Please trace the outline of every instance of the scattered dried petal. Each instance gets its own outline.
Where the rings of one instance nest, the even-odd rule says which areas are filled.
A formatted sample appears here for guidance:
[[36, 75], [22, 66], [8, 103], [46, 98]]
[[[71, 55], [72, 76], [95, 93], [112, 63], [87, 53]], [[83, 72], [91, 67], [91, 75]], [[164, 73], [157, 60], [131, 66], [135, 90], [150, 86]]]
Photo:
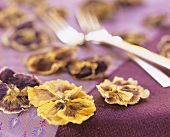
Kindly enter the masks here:
[[8, 8], [4, 8], [0, 10], [0, 27], [3, 28], [8, 28], [10, 27], [18, 24], [26, 18], [26, 13], [20, 10], [18, 10], [18, 7], [14, 6], [12, 6]]
[[75, 47], [50, 47], [37, 52], [33, 53], [26, 59], [25, 63], [29, 72], [37, 73], [43, 75], [47, 75], [55, 73], [55, 72], [64, 67], [68, 64], [69, 61], [73, 59], [77, 50], [77, 48]]
[[37, 86], [33, 88], [28, 88], [28, 97], [30, 101], [34, 106], [38, 107], [37, 111], [39, 116], [41, 116], [45, 119], [51, 124], [57, 125], [65, 125], [70, 122], [78, 124], [80, 124], [84, 121], [91, 117], [94, 113], [96, 109], [95, 107], [93, 98], [82, 91], [82, 87], [77, 87], [73, 84], [71, 84], [67, 81], [59, 80], [53, 80], [55, 81], [50, 81], [45, 83], [39, 87]]
[[31, 18], [29, 21], [26, 21], [14, 27], [9, 28], [6, 33], [2, 36], [2, 43], [4, 46], [11, 47], [15, 49], [20, 51], [33, 50], [41, 47], [48, 46], [50, 42], [51, 42], [53, 38], [52, 34], [49, 34], [48, 30], [44, 28], [44, 27], [39, 24], [35, 23]]
[[65, 18], [67, 15], [67, 13], [65, 9], [63, 8], [51, 6], [43, 5], [44, 6], [41, 5], [37, 7], [36, 11], [37, 15], [41, 18], [44, 14], [46, 14], [50, 12], [53, 12], [55, 14], [60, 15], [60, 16]]
[[87, 9], [92, 13], [97, 15], [97, 16], [99, 20], [104, 20], [108, 18], [112, 15], [113, 15], [114, 11], [115, 13], [117, 9], [117, 6], [113, 4], [108, 3], [101, 1], [93, 0], [91, 0], [87, 2], [83, 5], [81, 6], [85, 9], [83, 10]]
[[0, 100], [0, 110], [4, 111], [3, 112], [8, 114], [19, 113], [23, 111], [26, 111], [30, 106], [28, 98], [27, 90], [26, 89], [20, 90], [16, 87], [15, 86], [13, 87], [9, 87], [8, 85], [8, 91], [7, 91], [5, 96]]
[[111, 61], [111, 58], [108, 56], [95, 56], [95, 57], [83, 60], [74, 60], [69, 63], [67, 67], [68, 68], [68, 72], [75, 77], [79, 79], [82, 79], [87, 80], [92, 79], [103, 78], [105, 73], [109, 66]]
[[127, 7], [132, 6], [137, 6], [143, 4], [143, 0], [118, 0], [117, 3], [119, 5], [123, 7], [129, 6]]
[[20, 73], [17, 73], [10, 69], [6, 67], [4, 67], [4, 68], [0, 70], [0, 80], [4, 83], [11, 85], [14, 85], [21, 90], [28, 86], [32, 87], [36, 86], [40, 84], [40, 81], [34, 76], [32, 76]]
[[145, 42], [147, 41], [147, 36], [145, 34], [138, 32], [131, 32], [127, 33], [121, 34], [119, 36], [126, 41], [133, 44], [137, 45], [141, 45]]
[[151, 15], [145, 18], [143, 22], [144, 22], [144, 24], [146, 27], [155, 28], [164, 26], [165, 21], [167, 18], [167, 14], [158, 14], [160, 15], [156, 14], [152, 14], [154, 15]]
[[19, 5], [29, 6], [34, 7], [38, 7], [36, 6], [47, 4], [46, 1], [47, 0], [10, 0], [12, 4], [13, 3]]
[[105, 98], [105, 101], [110, 104], [116, 104], [128, 106], [126, 105], [131, 104], [137, 104], [141, 97], [142, 98], [144, 99], [149, 97], [150, 91], [146, 89], [145, 89], [139, 85], [138, 86], [138, 81], [134, 80], [131, 78], [127, 79], [129, 80], [124, 80], [123, 78], [119, 77], [115, 77], [112, 82], [108, 80], [106, 80], [102, 83], [96, 86], [102, 97]]
[[168, 58], [170, 58], [170, 36], [168, 35], [162, 37], [160, 42], [158, 43], [158, 47], [160, 54]]
[[32, 76], [27, 75], [23, 74], [16, 73], [8, 68], [3, 68], [0, 72], [0, 110], [1, 110], [5, 113], [10, 114], [15, 113], [19, 113], [23, 111], [26, 111], [30, 106], [30, 104], [28, 98], [27, 87], [29, 86], [31, 87], [39, 85], [40, 83], [38, 79]]

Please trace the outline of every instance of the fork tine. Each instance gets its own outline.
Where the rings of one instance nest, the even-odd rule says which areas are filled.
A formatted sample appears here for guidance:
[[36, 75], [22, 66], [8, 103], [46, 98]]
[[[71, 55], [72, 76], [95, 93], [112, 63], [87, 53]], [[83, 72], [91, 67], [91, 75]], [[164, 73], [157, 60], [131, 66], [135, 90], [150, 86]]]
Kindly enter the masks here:
[[102, 27], [99, 22], [94, 12], [94, 11], [84, 8], [80, 8], [80, 9], [77, 15], [78, 21], [82, 29], [87, 33], [91, 31], [98, 30], [96, 29], [101, 29]]
[[57, 26], [63, 29], [64, 28], [67, 26], [69, 26], [67, 22], [59, 15], [56, 13], [55, 14], [51, 12], [48, 12], [47, 14], [51, 19], [51, 21], [56, 22], [54, 23], [58, 25]]

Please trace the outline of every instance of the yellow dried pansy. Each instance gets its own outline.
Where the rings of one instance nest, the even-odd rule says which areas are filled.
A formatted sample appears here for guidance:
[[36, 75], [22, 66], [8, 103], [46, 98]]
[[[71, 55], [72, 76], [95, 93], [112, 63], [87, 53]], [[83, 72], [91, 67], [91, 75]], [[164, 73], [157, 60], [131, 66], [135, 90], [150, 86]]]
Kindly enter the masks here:
[[155, 14], [151, 15], [145, 18], [143, 22], [146, 27], [154, 28], [159, 27], [165, 26], [164, 25], [165, 21], [167, 18], [167, 14]]
[[127, 79], [129, 80], [124, 80], [123, 78], [119, 77], [115, 77], [112, 82], [110, 80], [106, 80], [98, 85], [97, 84], [97, 88], [100, 93], [102, 97], [104, 97], [106, 102], [110, 104], [116, 104], [128, 106], [126, 105], [131, 104], [137, 104], [141, 97], [142, 98], [148, 98], [149, 94], [150, 94], [149, 90], [145, 89], [139, 85], [138, 86], [138, 81], [134, 80], [131, 78]]
[[82, 60], [74, 60], [68, 63], [67, 68], [68, 72], [73, 76], [78, 79], [89, 80], [89, 79], [91, 80], [99, 78], [101, 78], [105, 77], [105, 74], [109, 67], [111, 63], [111, 59], [110, 56], [96, 56], [94, 57]]
[[90, 13], [95, 14], [98, 18], [100, 20], [104, 20], [108, 18], [112, 15], [113, 15], [114, 11], [115, 13], [117, 9], [117, 6], [114, 4], [107, 3], [103, 1], [91, 0], [89, 1], [88, 1], [82, 5], [82, 9], [84, 10], [88, 10]]
[[23, 11], [21, 10], [16, 6], [11, 6], [7, 8], [2, 8], [0, 11], [0, 27], [3, 28], [8, 28], [12, 26], [14, 26], [18, 24], [24, 20], [22, 19], [25, 19], [27, 14]]
[[128, 42], [136, 45], [140, 45], [147, 41], [148, 37], [147, 39], [147, 35], [144, 34], [139, 32], [129, 32], [127, 33], [123, 33], [119, 35], [122, 39]]
[[9, 1], [13, 4], [24, 6], [22, 5], [27, 6], [36, 7], [40, 5], [44, 5], [47, 4], [46, 0], [11, 0]]
[[170, 58], [170, 35], [167, 35], [163, 36], [157, 46], [160, 53], [162, 55], [168, 58]]
[[44, 49], [43, 49], [37, 52], [35, 52], [29, 55], [25, 61], [25, 63], [29, 72], [37, 73], [41, 75], [47, 75], [55, 73], [55, 72], [64, 67], [68, 64], [69, 61], [73, 59], [75, 54], [77, 50], [77, 48], [75, 47], [49, 47]]
[[84, 92], [82, 91], [82, 87], [77, 87], [73, 84], [71, 84], [67, 81], [59, 80], [53, 80], [55, 81], [51, 81], [47, 82], [40, 86], [37, 86], [33, 88], [28, 88], [28, 97], [30, 101], [30, 103], [36, 107], [38, 107], [37, 111], [39, 116], [41, 116], [48, 121], [48, 123], [56, 125], [65, 125], [70, 122], [78, 124], [80, 124], [84, 121], [91, 117], [94, 113], [96, 109], [94, 103], [93, 97], [88, 95]]
[[143, 2], [143, 0], [117, 0], [117, 4], [123, 7], [130, 6], [134, 6], [141, 5]]

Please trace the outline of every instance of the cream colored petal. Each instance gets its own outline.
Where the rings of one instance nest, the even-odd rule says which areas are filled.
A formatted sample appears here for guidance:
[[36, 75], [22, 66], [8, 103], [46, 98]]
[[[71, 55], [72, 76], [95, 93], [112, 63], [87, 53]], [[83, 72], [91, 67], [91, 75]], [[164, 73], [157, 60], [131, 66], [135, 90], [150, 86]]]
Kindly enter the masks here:
[[67, 90], [71, 90], [75, 88], [76, 86], [74, 84], [70, 84], [69, 82], [65, 80], [66, 81], [62, 80], [58, 79], [60, 80], [55, 80], [47, 82], [46, 82], [43, 84], [46, 88], [47, 89], [52, 93], [56, 95], [56, 97], [59, 93], [63, 93]]
[[67, 119], [68, 121], [73, 123], [80, 124], [84, 121], [88, 119], [93, 115], [96, 110], [94, 103], [94, 101], [85, 99], [76, 99], [72, 101], [66, 103], [66, 106], [64, 110], [58, 112], [58, 116], [62, 117], [63, 119]]
[[110, 95], [109, 98], [105, 98], [105, 101], [110, 104], [116, 104], [123, 105], [127, 106], [128, 103], [133, 96], [133, 93], [128, 92], [124, 91], [117, 91], [119, 92], [115, 92]]
[[[51, 101], [41, 106], [37, 109], [38, 115], [39, 116], [40, 116], [48, 121], [49, 124], [58, 125], [64, 125], [68, 123], [70, 121], [67, 119], [63, 119], [62, 117], [58, 116], [58, 112], [61, 111], [63, 111], [64, 108], [63, 109], [62, 107], [64, 107], [64, 100], [63, 102], [63, 100], [58, 100], [54, 102]], [[62, 103], [63, 105], [63, 106], [61, 106], [61, 108], [59, 108], [55, 106], [59, 103]]]
[[32, 87], [28, 87], [28, 98], [31, 104], [35, 106], [36, 107], [38, 107], [47, 103], [50, 101], [54, 100], [59, 99], [59, 98], [47, 90], [46, 87], [45, 87], [42, 85], [38, 86], [37, 86], [33, 88]]

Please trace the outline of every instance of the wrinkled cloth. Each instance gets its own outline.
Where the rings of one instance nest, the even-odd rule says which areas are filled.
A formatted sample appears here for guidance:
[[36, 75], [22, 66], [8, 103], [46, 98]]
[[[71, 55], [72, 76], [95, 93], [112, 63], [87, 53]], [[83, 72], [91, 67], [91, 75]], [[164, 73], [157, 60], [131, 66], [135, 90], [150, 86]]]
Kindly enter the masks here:
[[[128, 60], [108, 78], [112, 80], [114, 76], [118, 76], [123, 77], [126, 79], [131, 77], [135, 79], [144, 87], [150, 90], [150, 97], [146, 100], [140, 100], [138, 104], [134, 105], [135, 106], [129, 105], [128, 107], [124, 107], [117, 105], [111, 105], [107, 104], [101, 96], [97, 89], [95, 89], [89, 94], [94, 96], [94, 98], [97, 110], [95, 115], [81, 125], [68, 124], [67, 126], [60, 126], [56, 134], [56, 137], [63, 137], [67, 136], [74, 137], [115, 137], [169, 137], [170, 135], [170, 88], [163, 88], [140, 67], [130, 60]], [[155, 37], [153, 41], [146, 43], [149, 45], [148, 49], [157, 53], [157, 49], [155, 48], [155, 44], [160, 40], [160, 36], [166, 34], [170, 34], [170, 28], [163, 31], [165, 32], [159, 35], [159, 36]]]
[[[109, 78], [111, 79], [115, 76], [120, 76], [126, 79], [131, 77], [139, 81], [140, 85], [150, 90], [152, 95], [145, 101], [140, 101], [139, 104], [133, 106], [127, 107], [115, 105], [107, 105], [96, 89], [94, 89], [95, 85], [101, 81], [86, 82], [73, 79], [68, 74], [62, 74], [52, 75], [48, 77], [36, 75], [43, 82], [50, 80], [54, 80], [59, 78], [66, 79], [72, 83], [74, 82], [78, 86], [83, 84], [84, 90], [88, 92], [91, 91], [90, 94], [94, 96], [95, 102], [97, 109], [94, 116], [80, 125], [69, 124], [65, 126], [56, 126], [50, 125], [44, 120], [38, 116], [35, 108], [29, 109], [26, 113], [11, 115], [7, 115], [0, 112], [0, 137], [52, 137], [54, 136], [59, 137], [63, 137], [67, 136], [72, 137], [104, 137], [108, 136], [129, 137], [168, 137], [170, 134], [170, 97], [169, 88], [164, 89], [143, 70], [135, 63], [129, 60], [122, 65], [126, 57], [124, 58], [117, 53], [118, 49], [110, 50], [112, 48], [105, 48], [103, 52], [103, 47], [97, 48], [96, 47], [91, 48], [84, 48], [80, 51], [78, 57], [83, 58], [89, 53], [88, 56], [95, 55], [102, 52], [112, 54], [117, 65], [113, 66], [112, 72]], [[145, 0], [145, 4], [142, 6], [131, 8], [123, 9], [117, 14], [115, 18], [105, 22], [106, 27], [112, 34], [118, 32], [130, 31], [130, 30], [146, 32], [153, 40], [145, 45], [151, 51], [158, 52], [155, 45], [160, 39], [160, 35], [166, 34], [170, 34], [170, 29], [159, 30], [157, 29], [147, 29], [141, 25], [141, 22], [144, 17], [152, 13], [156, 13], [169, 11], [170, 1], [168, 0]], [[21, 72], [28, 73], [25, 66], [23, 64], [23, 59], [29, 52], [19, 52], [9, 48], [6, 48], [0, 45], [0, 68], [7, 66], [17, 72]], [[81, 31], [75, 19], [75, 14], [80, 4], [85, 0], [76, 0], [72, 1], [68, 0], [59, 1], [53, 0], [48, 0], [53, 4], [66, 8], [69, 14], [68, 19], [69, 23], [78, 30]], [[5, 0], [0, 1], [0, 6], [6, 4]], [[4, 31], [0, 29], [0, 37]], [[115, 19], [116, 23], [112, 23]], [[113, 0], [106, 0], [111, 1]]]

